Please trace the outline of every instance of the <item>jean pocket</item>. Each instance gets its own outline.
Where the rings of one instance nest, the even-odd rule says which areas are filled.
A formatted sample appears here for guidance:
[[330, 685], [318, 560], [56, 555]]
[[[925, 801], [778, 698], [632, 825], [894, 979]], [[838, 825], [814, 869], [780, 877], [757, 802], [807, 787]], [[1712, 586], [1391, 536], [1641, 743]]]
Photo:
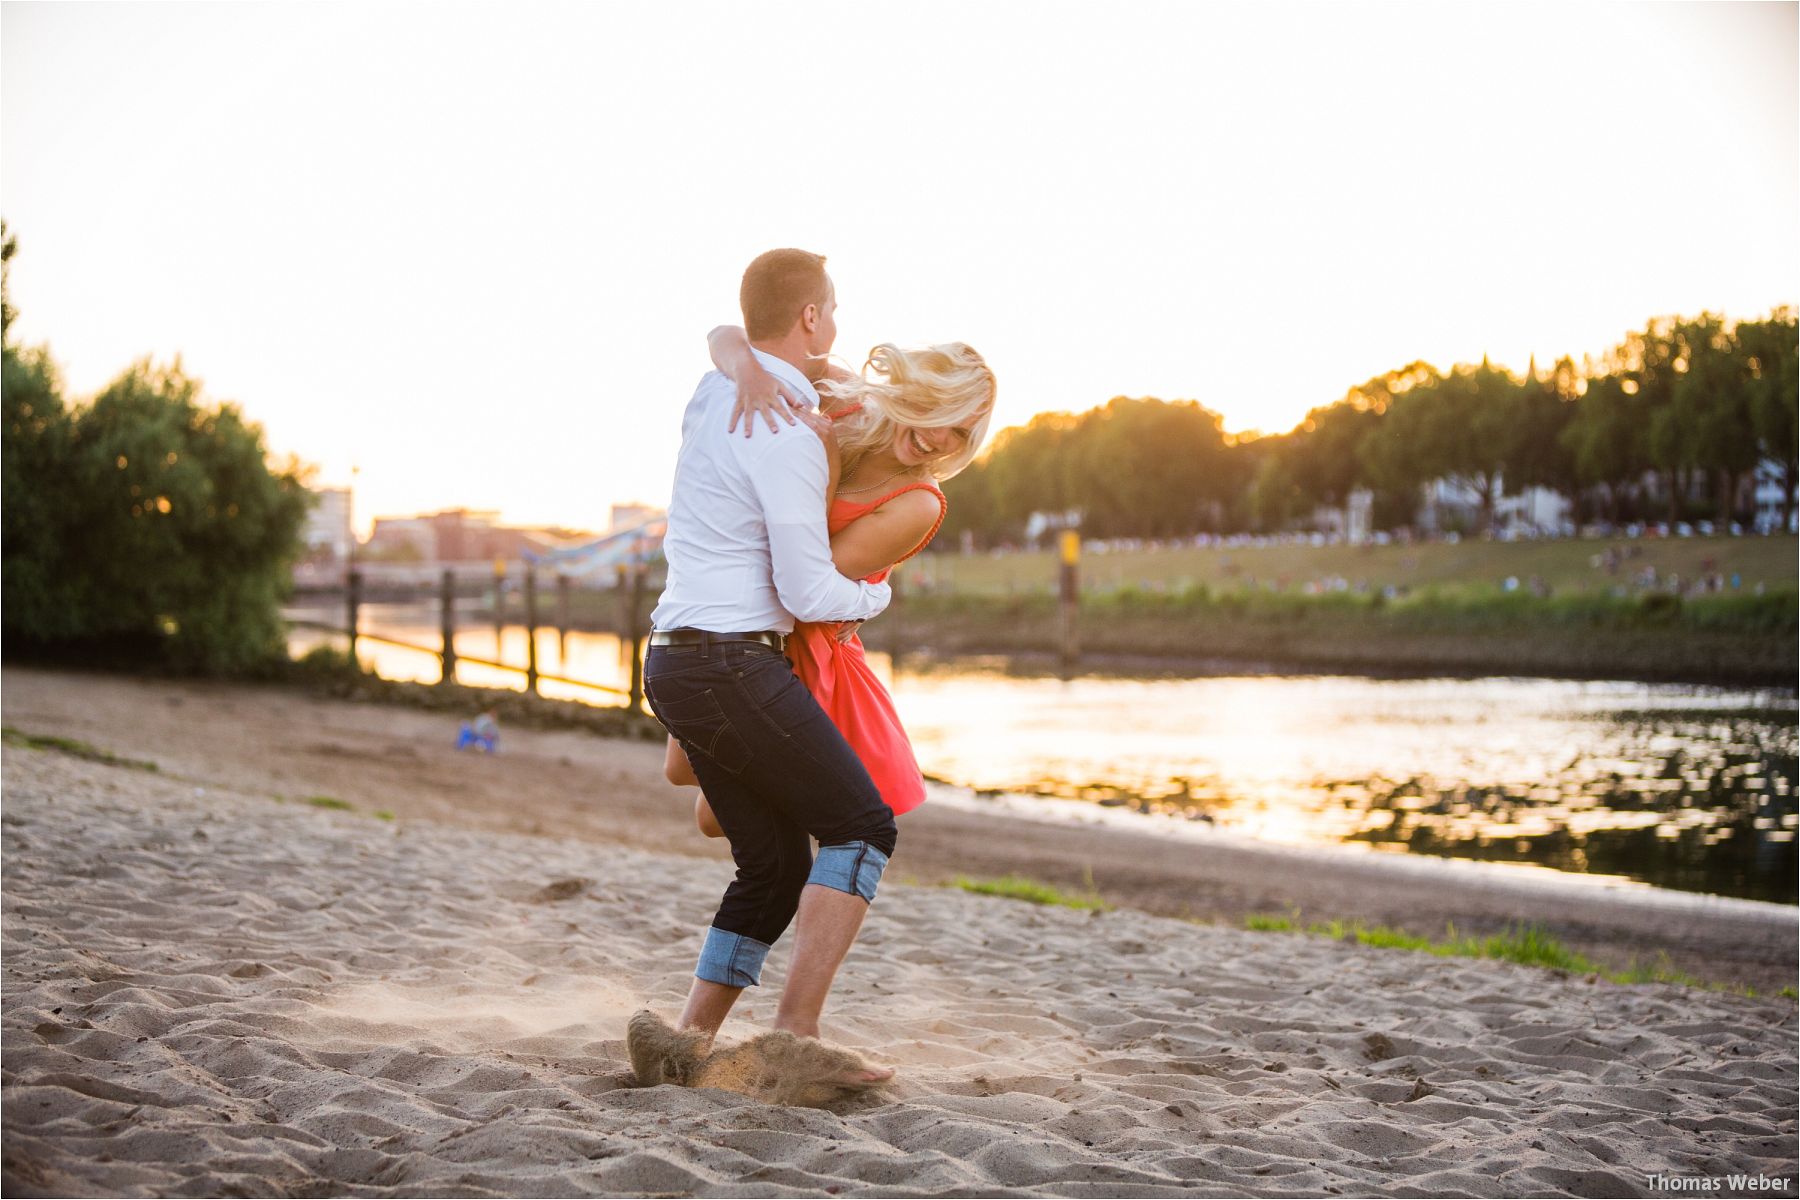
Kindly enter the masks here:
[[669, 732], [691, 753], [698, 753], [730, 773], [737, 774], [747, 766], [750, 758], [749, 748], [729, 721], [713, 690], [707, 689], [696, 694], [672, 701], [663, 701], [655, 705], [656, 714]]

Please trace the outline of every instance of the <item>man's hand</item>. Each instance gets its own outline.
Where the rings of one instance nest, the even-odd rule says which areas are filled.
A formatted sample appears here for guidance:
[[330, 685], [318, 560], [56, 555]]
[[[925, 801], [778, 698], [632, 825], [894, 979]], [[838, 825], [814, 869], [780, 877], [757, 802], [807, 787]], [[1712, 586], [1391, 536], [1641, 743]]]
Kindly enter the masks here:
[[863, 622], [859, 621], [848, 621], [839, 623], [833, 633], [834, 638], [841, 644], [846, 644], [856, 636]]
[[727, 432], [734, 432], [742, 419], [746, 438], [751, 437], [757, 417], [763, 419], [772, 433], [780, 432], [775, 417], [780, 414], [790, 426], [795, 424], [795, 413], [809, 411], [809, 407], [794, 388], [759, 366], [753, 364], [741, 370], [742, 378], [737, 384], [737, 395]]

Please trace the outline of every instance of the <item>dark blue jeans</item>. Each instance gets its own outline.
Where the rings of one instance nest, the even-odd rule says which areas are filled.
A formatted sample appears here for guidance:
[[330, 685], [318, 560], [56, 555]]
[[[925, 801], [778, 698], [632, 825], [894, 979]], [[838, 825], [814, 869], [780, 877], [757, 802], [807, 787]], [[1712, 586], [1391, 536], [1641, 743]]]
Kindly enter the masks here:
[[[898, 837], [893, 815], [857, 756], [779, 651], [756, 642], [723, 642], [650, 648], [644, 682], [653, 713], [682, 745], [731, 848], [737, 871], [716, 912], [696, 975], [729, 986], [755, 985], [768, 950], [792, 921], [804, 886], [815, 882], [870, 899]], [[815, 838], [821, 847], [816, 865], [810, 844]]]

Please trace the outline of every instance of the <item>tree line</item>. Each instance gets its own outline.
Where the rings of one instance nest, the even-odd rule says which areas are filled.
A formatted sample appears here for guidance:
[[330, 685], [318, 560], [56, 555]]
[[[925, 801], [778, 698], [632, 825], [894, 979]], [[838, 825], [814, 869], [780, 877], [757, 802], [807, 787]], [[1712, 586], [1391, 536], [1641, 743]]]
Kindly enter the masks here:
[[309, 499], [297, 464], [270, 469], [261, 431], [233, 405], [203, 403], [200, 382], [174, 366], [134, 363], [84, 406], [68, 404], [47, 347], [15, 347], [9, 273], [17, 242], [0, 223], [0, 355], [0, 566], [5, 588], [0, 627], [7, 653], [118, 661], [154, 661], [181, 669], [215, 672], [250, 671], [288, 657], [278, 605], [287, 590]]
[[1732, 324], [1716, 314], [1652, 319], [1595, 362], [1560, 361], [1518, 374], [1486, 361], [1442, 371], [1420, 360], [1368, 380], [1281, 435], [1232, 437], [1218, 415], [1197, 402], [1118, 398], [1082, 414], [1046, 413], [999, 433], [984, 456], [945, 487], [951, 505], [944, 532], [992, 545], [1021, 540], [1033, 513], [1078, 513], [1084, 536], [1165, 538], [1210, 533], [1281, 531], [1303, 525], [1319, 506], [1340, 507], [1360, 488], [1371, 493], [1374, 527], [1391, 530], [1413, 524], [1424, 486], [1444, 479], [1477, 496], [1474, 531], [1490, 530], [1499, 501], [1535, 486], [1549, 489], [1568, 499], [1577, 522], [1710, 517], [1724, 524], [1741, 516], [1742, 486], [1765, 458], [1780, 465], [1785, 491], [1784, 518], [1793, 511], [1797, 466], [1797, 327], [1793, 309], [1779, 308], [1763, 319]]

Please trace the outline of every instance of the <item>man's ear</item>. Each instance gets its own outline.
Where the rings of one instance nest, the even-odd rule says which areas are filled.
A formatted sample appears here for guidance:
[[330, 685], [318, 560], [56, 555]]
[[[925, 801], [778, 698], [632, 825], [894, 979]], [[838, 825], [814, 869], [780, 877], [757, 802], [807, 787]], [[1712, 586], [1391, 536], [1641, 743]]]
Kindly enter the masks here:
[[806, 305], [800, 315], [800, 322], [803, 329], [808, 333], [816, 331], [820, 322], [820, 308], [816, 303]]

